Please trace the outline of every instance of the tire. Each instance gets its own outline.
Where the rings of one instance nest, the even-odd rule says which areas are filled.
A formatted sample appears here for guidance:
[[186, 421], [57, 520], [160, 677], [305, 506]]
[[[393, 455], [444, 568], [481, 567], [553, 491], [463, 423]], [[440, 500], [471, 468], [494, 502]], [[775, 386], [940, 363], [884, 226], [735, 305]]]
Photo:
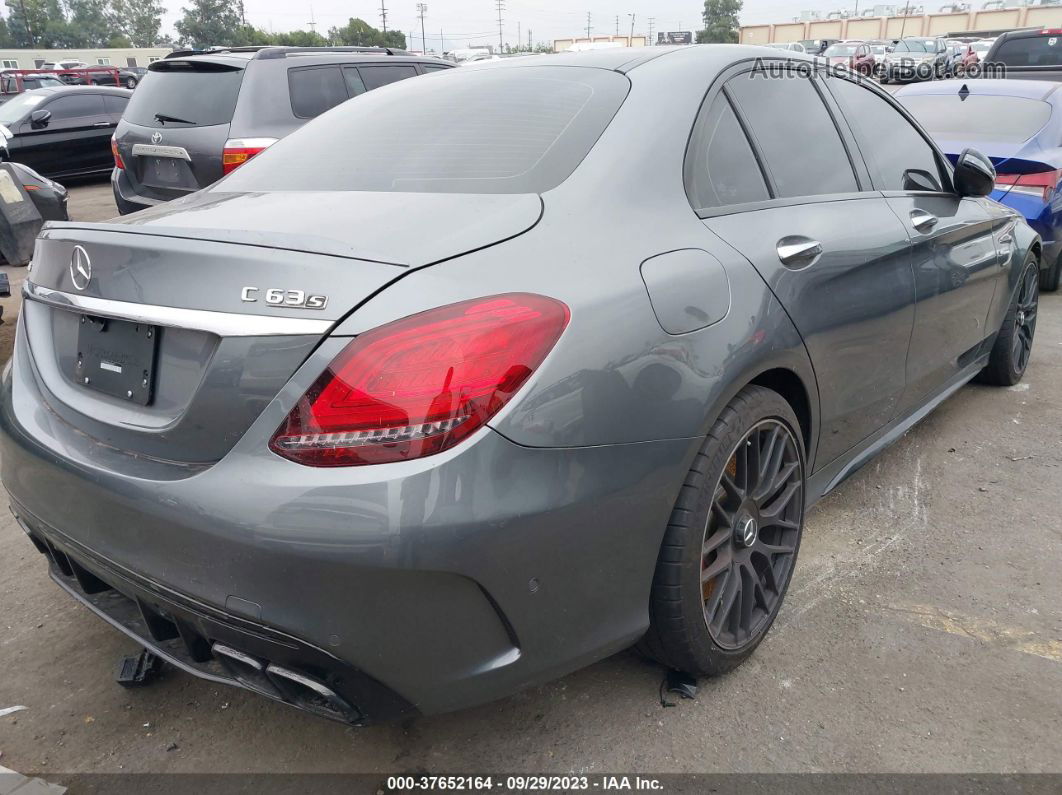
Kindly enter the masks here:
[[889, 84], [890, 80], [890, 79], [887, 74], [883, 73], [881, 77], [880, 78], [880, 83], [884, 85]]
[[[753, 652], [770, 628], [783, 601], [794, 568], [802, 534], [805, 499], [805, 453], [798, 420], [791, 407], [777, 392], [750, 384], [732, 399], [711, 429], [686, 478], [664, 534], [650, 597], [650, 627], [638, 648], [665, 666], [699, 676], [721, 675], [737, 667]], [[738, 493], [749, 486], [746, 475], [753, 471], [750, 493], [743, 498]]]
[[1058, 290], [1060, 283], [1060, 277], [1062, 277], [1062, 253], [1060, 253], [1051, 267], [1046, 270], [1041, 270], [1039, 278], [1039, 287], [1042, 292], [1054, 292]]
[[125, 87], [131, 90], [135, 89], [138, 83], [137, 79], [133, 77], [128, 77], [125, 81]]
[[1030, 254], [1025, 261], [1017, 290], [993, 346], [988, 363], [978, 375], [978, 380], [984, 383], [1002, 386], [1012, 386], [1020, 381], [1027, 367], [1031, 352], [1036, 323], [1039, 289], [1039, 264], [1035, 255]]

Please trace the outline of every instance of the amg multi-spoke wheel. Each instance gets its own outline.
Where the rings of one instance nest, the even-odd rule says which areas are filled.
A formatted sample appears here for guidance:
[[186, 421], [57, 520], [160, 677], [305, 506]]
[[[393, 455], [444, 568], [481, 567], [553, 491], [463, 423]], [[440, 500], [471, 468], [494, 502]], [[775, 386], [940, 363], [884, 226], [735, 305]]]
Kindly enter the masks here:
[[659, 555], [650, 604], [650, 629], [641, 645], [642, 650], [669, 666], [695, 674], [710, 675], [730, 671], [751, 654], [768, 630], [780, 608], [794, 568], [802, 532], [805, 501], [805, 454], [799, 423], [789, 403], [778, 393], [760, 386], [750, 386], [741, 391], [724, 410], [710, 432], [684, 484], [669, 523]]
[[979, 375], [979, 380], [991, 384], [1007, 386], [1018, 383], [1024, 375], [1030, 359], [1036, 326], [1040, 283], [1039, 264], [1035, 256], [1031, 255], [1025, 261], [1016, 293], [1010, 308], [997, 336], [988, 363]]
[[801, 524], [803, 485], [800, 455], [794, 433], [780, 421], [769, 419], [755, 425], [738, 444], [720, 477], [704, 533], [701, 579], [705, 621], [710, 635], [722, 648], [737, 649], [755, 637], [774, 613], [784, 593], [795, 558]]

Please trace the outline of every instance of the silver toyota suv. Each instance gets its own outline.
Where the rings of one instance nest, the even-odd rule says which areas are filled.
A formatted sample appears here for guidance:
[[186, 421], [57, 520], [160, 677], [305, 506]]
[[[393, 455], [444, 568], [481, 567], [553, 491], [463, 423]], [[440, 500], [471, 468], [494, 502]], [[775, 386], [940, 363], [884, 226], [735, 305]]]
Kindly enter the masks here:
[[118, 211], [124, 215], [189, 194], [211, 184], [265, 148], [323, 112], [355, 96], [399, 80], [455, 66], [444, 60], [411, 56], [400, 50], [353, 47], [313, 48], [283, 47], [251, 47], [197, 52], [176, 52], [150, 66], [116, 129], [112, 143], [115, 165], [111, 180]]

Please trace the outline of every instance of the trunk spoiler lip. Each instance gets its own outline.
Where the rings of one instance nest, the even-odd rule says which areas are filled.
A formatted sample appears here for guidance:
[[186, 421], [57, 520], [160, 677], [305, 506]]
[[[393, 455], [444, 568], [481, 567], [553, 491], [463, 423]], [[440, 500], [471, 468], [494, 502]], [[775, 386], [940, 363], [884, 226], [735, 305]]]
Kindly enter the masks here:
[[356, 255], [347, 245], [325, 238], [314, 236], [284, 234], [272, 232], [266, 237], [265, 233], [240, 230], [221, 232], [216, 228], [136, 226], [128, 223], [61, 221], [49, 221], [44, 224], [40, 236], [47, 239], [51, 231], [94, 231], [178, 239], [190, 239], [200, 241], [233, 244], [319, 255], [386, 265], [404, 269], [410, 267], [409, 263], [396, 262], [381, 255]]

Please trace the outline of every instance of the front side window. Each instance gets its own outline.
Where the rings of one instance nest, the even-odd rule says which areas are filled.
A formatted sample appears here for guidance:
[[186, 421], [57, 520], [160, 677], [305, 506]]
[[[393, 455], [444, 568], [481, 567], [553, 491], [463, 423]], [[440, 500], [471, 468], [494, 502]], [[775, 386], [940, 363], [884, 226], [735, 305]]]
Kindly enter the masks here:
[[785, 198], [857, 191], [858, 187], [848, 156], [834, 122], [810, 78], [791, 71], [784, 76], [767, 76], [762, 72], [752, 71], [736, 77], [726, 84], [747, 124], [774, 184], [776, 197]]
[[711, 208], [766, 200], [770, 198], [766, 185], [749, 143], [725, 95], [717, 94], [691, 140], [687, 163], [687, 189], [690, 200], [695, 209]]
[[844, 79], [833, 79], [829, 84], [845, 111], [845, 116], [858, 140], [860, 149], [874, 176], [875, 186], [881, 190], [904, 190], [904, 171], [915, 170], [926, 172], [940, 185], [941, 177], [937, 158], [931, 146], [919, 132], [900, 112], [870, 90]]
[[97, 94], [80, 94], [71, 96], [60, 97], [47, 104], [44, 109], [52, 113], [50, 122], [78, 119], [100, 115], [104, 112], [102, 97]]

